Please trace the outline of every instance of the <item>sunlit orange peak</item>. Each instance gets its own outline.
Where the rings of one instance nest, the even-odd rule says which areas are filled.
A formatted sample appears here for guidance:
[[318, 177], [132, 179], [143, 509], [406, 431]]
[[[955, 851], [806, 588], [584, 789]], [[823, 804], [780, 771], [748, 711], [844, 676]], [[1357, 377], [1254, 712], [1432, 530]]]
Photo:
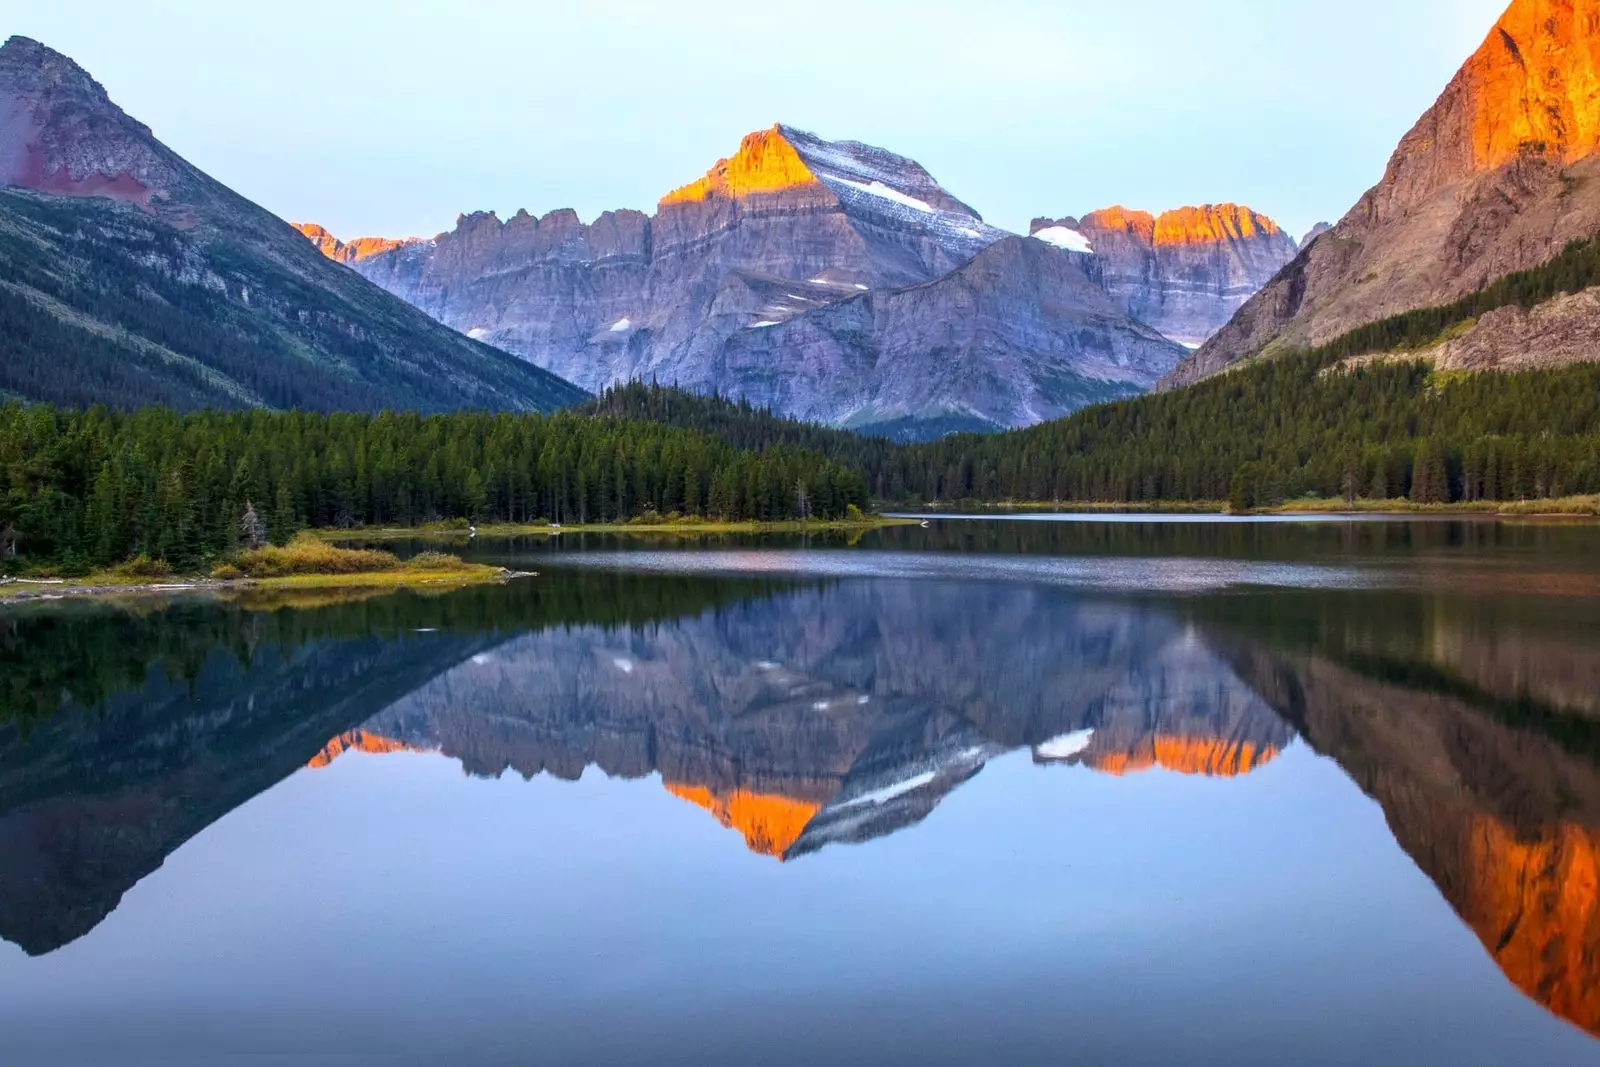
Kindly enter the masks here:
[[818, 183], [815, 176], [783, 134], [779, 125], [770, 129], [746, 135], [734, 157], [721, 160], [701, 179], [673, 191], [661, 198], [660, 206], [703, 201], [713, 197], [736, 199], [759, 193], [775, 192], [799, 186]]
[[1081, 222], [1082, 228], [1112, 231], [1125, 231], [1147, 244], [1152, 242], [1156, 218], [1147, 212], [1127, 209], [1118, 204], [1108, 208], [1092, 212], [1084, 217]]
[[701, 786], [668, 783], [666, 787], [673, 795], [708, 810], [723, 826], [740, 831], [750, 851], [781, 858], [799, 837], [819, 809], [818, 805], [781, 796], [758, 794], [742, 790], [718, 793]]
[[1273, 220], [1241, 205], [1227, 203], [1181, 208], [1165, 212], [1155, 220], [1154, 242], [1157, 246], [1213, 244], [1278, 234], [1281, 230]]
[[406, 240], [386, 238], [369, 237], [355, 238], [348, 242], [341, 241], [319, 224], [311, 223], [292, 223], [294, 227], [315, 244], [320, 252], [329, 259], [346, 264], [362, 261], [406, 244]]
[[306, 766], [315, 769], [326, 767], [343, 754], [350, 751], [357, 751], [378, 754], [409, 751], [413, 748], [406, 743], [358, 729], [334, 737]]
[[1514, 0], [1476, 54], [1468, 61], [1448, 91], [1465, 90], [1467, 97], [1473, 163], [1482, 170], [1497, 167], [1529, 151], [1570, 162], [1593, 153], [1600, 142], [1600, 6], [1595, 0]]

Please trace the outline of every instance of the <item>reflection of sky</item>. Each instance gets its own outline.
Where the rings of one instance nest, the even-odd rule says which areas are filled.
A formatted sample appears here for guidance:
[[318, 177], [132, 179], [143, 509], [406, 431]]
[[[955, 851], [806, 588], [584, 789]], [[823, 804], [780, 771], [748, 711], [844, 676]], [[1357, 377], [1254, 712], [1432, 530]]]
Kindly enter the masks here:
[[459, 1050], [487, 1050], [486, 1063], [531, 1049], [549, 1062], [970, 1063], [1011, 1055], [1022, 1062], [1283, 1064], [1353, 1063], [1474, 1064], [1592, 1062], [1594, 1044], [1519, 995], [1388, 835], [1381, 812], [1333, 766], [1299, 745], [1254, 774], [1225, 782], [1153, 772], [1129, 780], [1031, 763], [1024, 752], [995, 761], [917, 827], [863, 846], [833, 848], [785, 866], [752, 854], [706, 814], [668, 795], [657, 780], [466, 779], [454, 761], [430, 755], [348, 755], [324, 770], [300, 773], [205, 831], [127, 895], [121, 907], [87, 938], [39, 960], [0, 945], [0, 1055], [21, 1062], [45, 1040], [120, 1064], [179, 1042], [205, 1063], [228, 1051], [403, 1054], [466, 1063]]

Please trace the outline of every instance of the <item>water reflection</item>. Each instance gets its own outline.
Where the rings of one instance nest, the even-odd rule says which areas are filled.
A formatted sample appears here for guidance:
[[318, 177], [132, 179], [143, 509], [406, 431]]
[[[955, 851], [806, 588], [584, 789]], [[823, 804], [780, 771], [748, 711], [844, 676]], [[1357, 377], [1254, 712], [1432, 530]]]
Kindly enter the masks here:
[[318, 775], [350, 753], [432, 752], [457, 761], [468, 775], [577, 778], [590, 766], [624, 780], [657, 777], [669, 803], [694, 805], [729, 830], [728, 844], [787, 862], [913, 828], [1002, 754], [1026, 752], [1041, 774], [1166, 772], [1229, 779], [1269, 766], [1299, 739], [1340, 766], [1382, 809], [1394, 837], [1518, 989], [1556, 1014], [1600, 1036], [1600, 709], [1593, 610], [1580, 605], [1472, 600], [1397, 593], [1257, 593], [1193, 599], [1095, 597], [1020, 583], [884, 580], [743, 581], [577, 571], [554, 583], [293, 609], [186, 603], [161, 611], [41, 611], [10, 616], [0, 650], [0, 682], [29, 698], [0, 729], [0, 935], [36, 956], [84, 938], [116, 908], [124, 893], [197, 833], [300, 769]]
[[[790, 860], [837, 842], [861, 842], [915, 824], [991, 759], [1016, 748], [1034, 747], [1037, 756], [1119, 773], [1153, 766], [1217, 776], [1248, 772], [1291, 742], [1292, 732], [1190, 629], [1159, 609], [1070, 599], [1037, 589], [936, 583], [871, 582], [812, 588], [642, 630], [578, 627], [525, 635], [464, 659], [329, 746], [318, 762], [346, 748], [431, 750], [458, 760], [471, 774], [578, 777], [588, 765], [624, 779], [658, 774], [670, 792], [705, 808], [763, 853]], [[1061, 738], [1083, 738], [1071, 753], [1061, 753]]]

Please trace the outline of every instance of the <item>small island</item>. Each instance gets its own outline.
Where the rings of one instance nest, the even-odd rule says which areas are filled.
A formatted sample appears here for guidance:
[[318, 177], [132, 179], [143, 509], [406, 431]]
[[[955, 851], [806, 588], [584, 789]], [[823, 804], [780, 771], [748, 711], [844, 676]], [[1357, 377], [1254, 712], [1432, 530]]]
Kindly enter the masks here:
[[406, 587], [436, 589], [500, 582], [532, 575], [499, 567], [466, 562], [452, 554], [429, 550], [404, 560], [385, 550], [340, 548], [310, 533], [301, 533], [284, 546], [267, 545], [242, 552], [204, 574], [178, 575], [165, 562], [142, 556], [113, 568], [78, 576], [35, 575], [0, 579], [0, 602], [88, 597], [112, 598], [122, 596], [197, 591], [348, 589], [352, 588], [388, 590]]

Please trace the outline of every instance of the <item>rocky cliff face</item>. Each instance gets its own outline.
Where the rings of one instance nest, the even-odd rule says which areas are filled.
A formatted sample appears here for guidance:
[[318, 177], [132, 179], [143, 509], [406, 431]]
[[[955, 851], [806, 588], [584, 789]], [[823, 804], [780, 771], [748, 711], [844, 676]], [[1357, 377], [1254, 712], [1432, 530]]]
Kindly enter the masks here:
[[1242, 359], [1330, 341], [1357, 326], [1408, 310], [1449, 302], [1511, 272], [1546, 262], [1569, 241], [1600, 233], [1600, 161], [1594, 154], [1600, 139], [1600, 0], [1515, 0], [1485, 41], [1398, 146], [1383, 177], [1337, 225], [1304, 250], [1278, 279], [1245, 305], [1231, 323], [1167, 379], [1167, 386], [1187, 385]]
[[104, 89], [72, 60], [32, 40], [13, 36], [0, 50], [0, 191], [0, 274], [7, 280], [6, 335], [16, 340], [0, 367], [0, 390], [30, 399], [79, 404], [164, 403], [179, 407], [295, 407], [368, 410], [386, 407], [547, 409], [583, 399], [580, 391], [497, 350], [470, 342], [353, 274], [333, 267], [288, 225], [191, 166], [113, 103]]
[[591, 390], [637, 378], [744, 397], [791, 415], [864, 428], [894, 426], [915, 437], [956, 427], [986, 429], [1025, 425], [1097, 400], [1144, 391], [1182, 352], [1090, 286], [1092, 263], [1058, 248], [1020, 249], [1017, 238], [987, 225], [912, 160], [856, 142], [830, 142], [782, 125], [746, 137], [737, 152], [696, 181], [663, 196], [654, 215], [617, 210], [585, 226], [571, 210], [502, 220], [487, 212], [461, 216], [455, 229], [430, 241], [341, 243], [310, 223], [301, 227], [327, 253], [461, 332], [505, 348]]
[[1031, 228], [1034, 236], [1070, 247], [1079, 242], [1093, 252], [1100, 282], [1130, 316], [1181, 343], [1196, 347], [1215, 333], [1296, 254], [1297, 245], [1272, 219], [1237, 204], [1179, 208], [1157, 216], [1113, 206], [1078, 219], [1036, 219]]

